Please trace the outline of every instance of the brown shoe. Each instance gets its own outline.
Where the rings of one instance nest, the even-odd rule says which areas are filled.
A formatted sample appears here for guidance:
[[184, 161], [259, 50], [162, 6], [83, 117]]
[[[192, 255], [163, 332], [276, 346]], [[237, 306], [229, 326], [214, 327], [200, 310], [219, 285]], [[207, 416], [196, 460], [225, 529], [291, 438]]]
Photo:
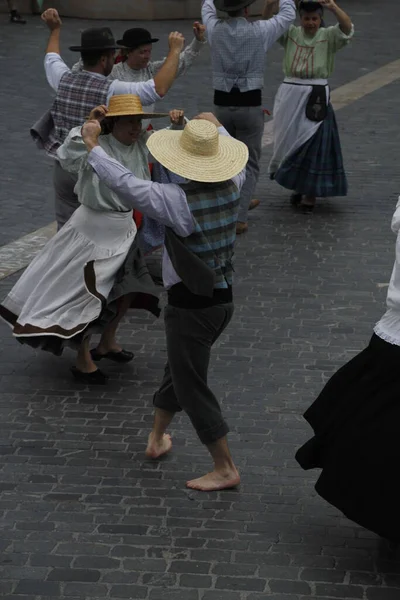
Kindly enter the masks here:
[[260, 200], [256, 199], [252, 199], [249, 205], [249, 206], [248, 210], [250, 211], [254, 209], [260, 205]]
[[248, 231], [248, 224], [246, 223], [241, 222], [237, 222], [236, 227], [236, 234], [239, 235], [244, 233]]

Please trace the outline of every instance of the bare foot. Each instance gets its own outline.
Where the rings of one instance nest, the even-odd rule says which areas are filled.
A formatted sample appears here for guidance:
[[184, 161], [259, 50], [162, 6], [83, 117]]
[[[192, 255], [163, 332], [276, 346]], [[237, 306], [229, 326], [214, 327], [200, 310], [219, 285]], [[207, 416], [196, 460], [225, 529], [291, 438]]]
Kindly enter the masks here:
[[172, 446], [172, 440], [170, 434], [164, 434], [162, 440], [157, 442], [154, 438], [154, 434], [150, 433], [146, 450], [146, 456], [149, 458], [156, 459], [166, 454], [171, 450]]
[[215, 471], [209, 473], [202, 477], [187, 482], [186, 485], [189, 488], [201, 491], [217, 491], [232, 488], [238, 486], [240, 483], [240, 477], [237, 470], [233, 469], [225, 472]]
[[248, 209], [250, 211], [254, 209], [260, 205], [260, 200], [258, 199], [252, 199], [250, 202]]
[[239, 235], [240, 235], [248, 231], [248, 224], [243, 222], [237, 222], [236, 227], [236, 234]]

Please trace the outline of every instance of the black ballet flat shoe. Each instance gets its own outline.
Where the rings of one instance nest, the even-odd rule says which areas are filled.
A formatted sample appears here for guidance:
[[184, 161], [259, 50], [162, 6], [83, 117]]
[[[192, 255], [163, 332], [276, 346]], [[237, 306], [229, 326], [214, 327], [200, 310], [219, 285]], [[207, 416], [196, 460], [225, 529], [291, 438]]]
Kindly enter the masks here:
[[301, 203], [302, 199], [302, 194], [297, 193], [293, 193], [290, 198], [290, 203], [291, 201], [292, 206], [297, 206]]
[[18, 24], [22, 24], [22, 25], [26, 24], [26, 21], [21, 15], [18, 11], [14, 10], [10, 12], [10, 23]]
[[103, 372], [99, 369], [95, 371], [90, 373], [86, 373], [81, 371], [74, 366], [71, 368], [71, 372], [75, 380], [81, 383], [88, 385], [106, 385], [108, 381], [109, 377]]
[[103, 359], [107, 359], [120, 364], [127, 363], [133, 360], [134, 354], [129, 351], [123, 350], [119, 352], [115, 352], [111, 351], [105, 354], [101, 354], [95, 349], [90, 351], [92, 358], [95, 362], [97, 362]]

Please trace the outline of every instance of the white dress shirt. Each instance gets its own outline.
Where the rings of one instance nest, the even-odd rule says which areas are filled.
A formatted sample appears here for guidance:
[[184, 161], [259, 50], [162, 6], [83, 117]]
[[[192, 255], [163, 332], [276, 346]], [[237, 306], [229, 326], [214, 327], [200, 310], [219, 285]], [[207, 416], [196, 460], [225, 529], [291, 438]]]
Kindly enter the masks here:
[[393, 233], [397, 234], [396, 247], [396, 257], [387, 294], [387, 311], [375, 327], [374, 333], [389, 343], [400, 346], [400, 196], [392, 220], [391, 226]]
[[[184, 192], [180, 186], [175, 184], [162, 184], [138, 179], [127, 169], [117, 161], [110, 157], [101, 147], [97, 146], [88, 155], [88, 162], [95, 171], [101, 181], [109, 187], [129, 206], [136, 209], [170, 228], [179, 236], [186, 237], [193, 233], [195, 226], [191, 212]], [[181, 280], [173, 267], [167, 252], [164, 247], [163, 264], [163, 276], [164, 286], [168, 289]], [[246, 177], [244, 168], [238, 175], [231, 179], [240, 192]], [[230, 135], [222, 126], [218, 131], [223, 135]]]
[[[117, 80], [112, 81], [108, 92], [107, 103], [113, 95], [131, 94], [139, 96], [143, 106], [151, 105], [162, 98], [156, 93], [154, 79], [144, 82], [124, 82]], [[70, 68], [68, 67], [59, 54], [50, 52], [45, 55], [44, 65], [47, 79], [50, 86], [57, 92], [62, 76], [66, 73], [71, 72]], [[96, 73], [91, 73], [95, 76], [106, 79], [103, 75]]]

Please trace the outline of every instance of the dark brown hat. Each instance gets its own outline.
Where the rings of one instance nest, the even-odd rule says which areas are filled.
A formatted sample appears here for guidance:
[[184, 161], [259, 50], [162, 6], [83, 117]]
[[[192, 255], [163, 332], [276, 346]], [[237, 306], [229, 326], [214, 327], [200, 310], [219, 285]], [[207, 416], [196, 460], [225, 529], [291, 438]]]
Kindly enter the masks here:
[[143, 28], [133, 28], [124, 32], [122, 39], [117, 41], [118, 44], [127, 48], [133, 49], [143, 45], [153, 44], [159, 41], [158, 37], [153, 39], [149, 31]]
[[108, 50], [114, 50], [120, 48], [120, 45], [116, 42], [114, 37], [110, 28], [106, 27], [100, 28], [92, 28], [84, 30], [81, 35], [81, 46], [72, 46], [68, 49], [72, 51], [86, 52]]

